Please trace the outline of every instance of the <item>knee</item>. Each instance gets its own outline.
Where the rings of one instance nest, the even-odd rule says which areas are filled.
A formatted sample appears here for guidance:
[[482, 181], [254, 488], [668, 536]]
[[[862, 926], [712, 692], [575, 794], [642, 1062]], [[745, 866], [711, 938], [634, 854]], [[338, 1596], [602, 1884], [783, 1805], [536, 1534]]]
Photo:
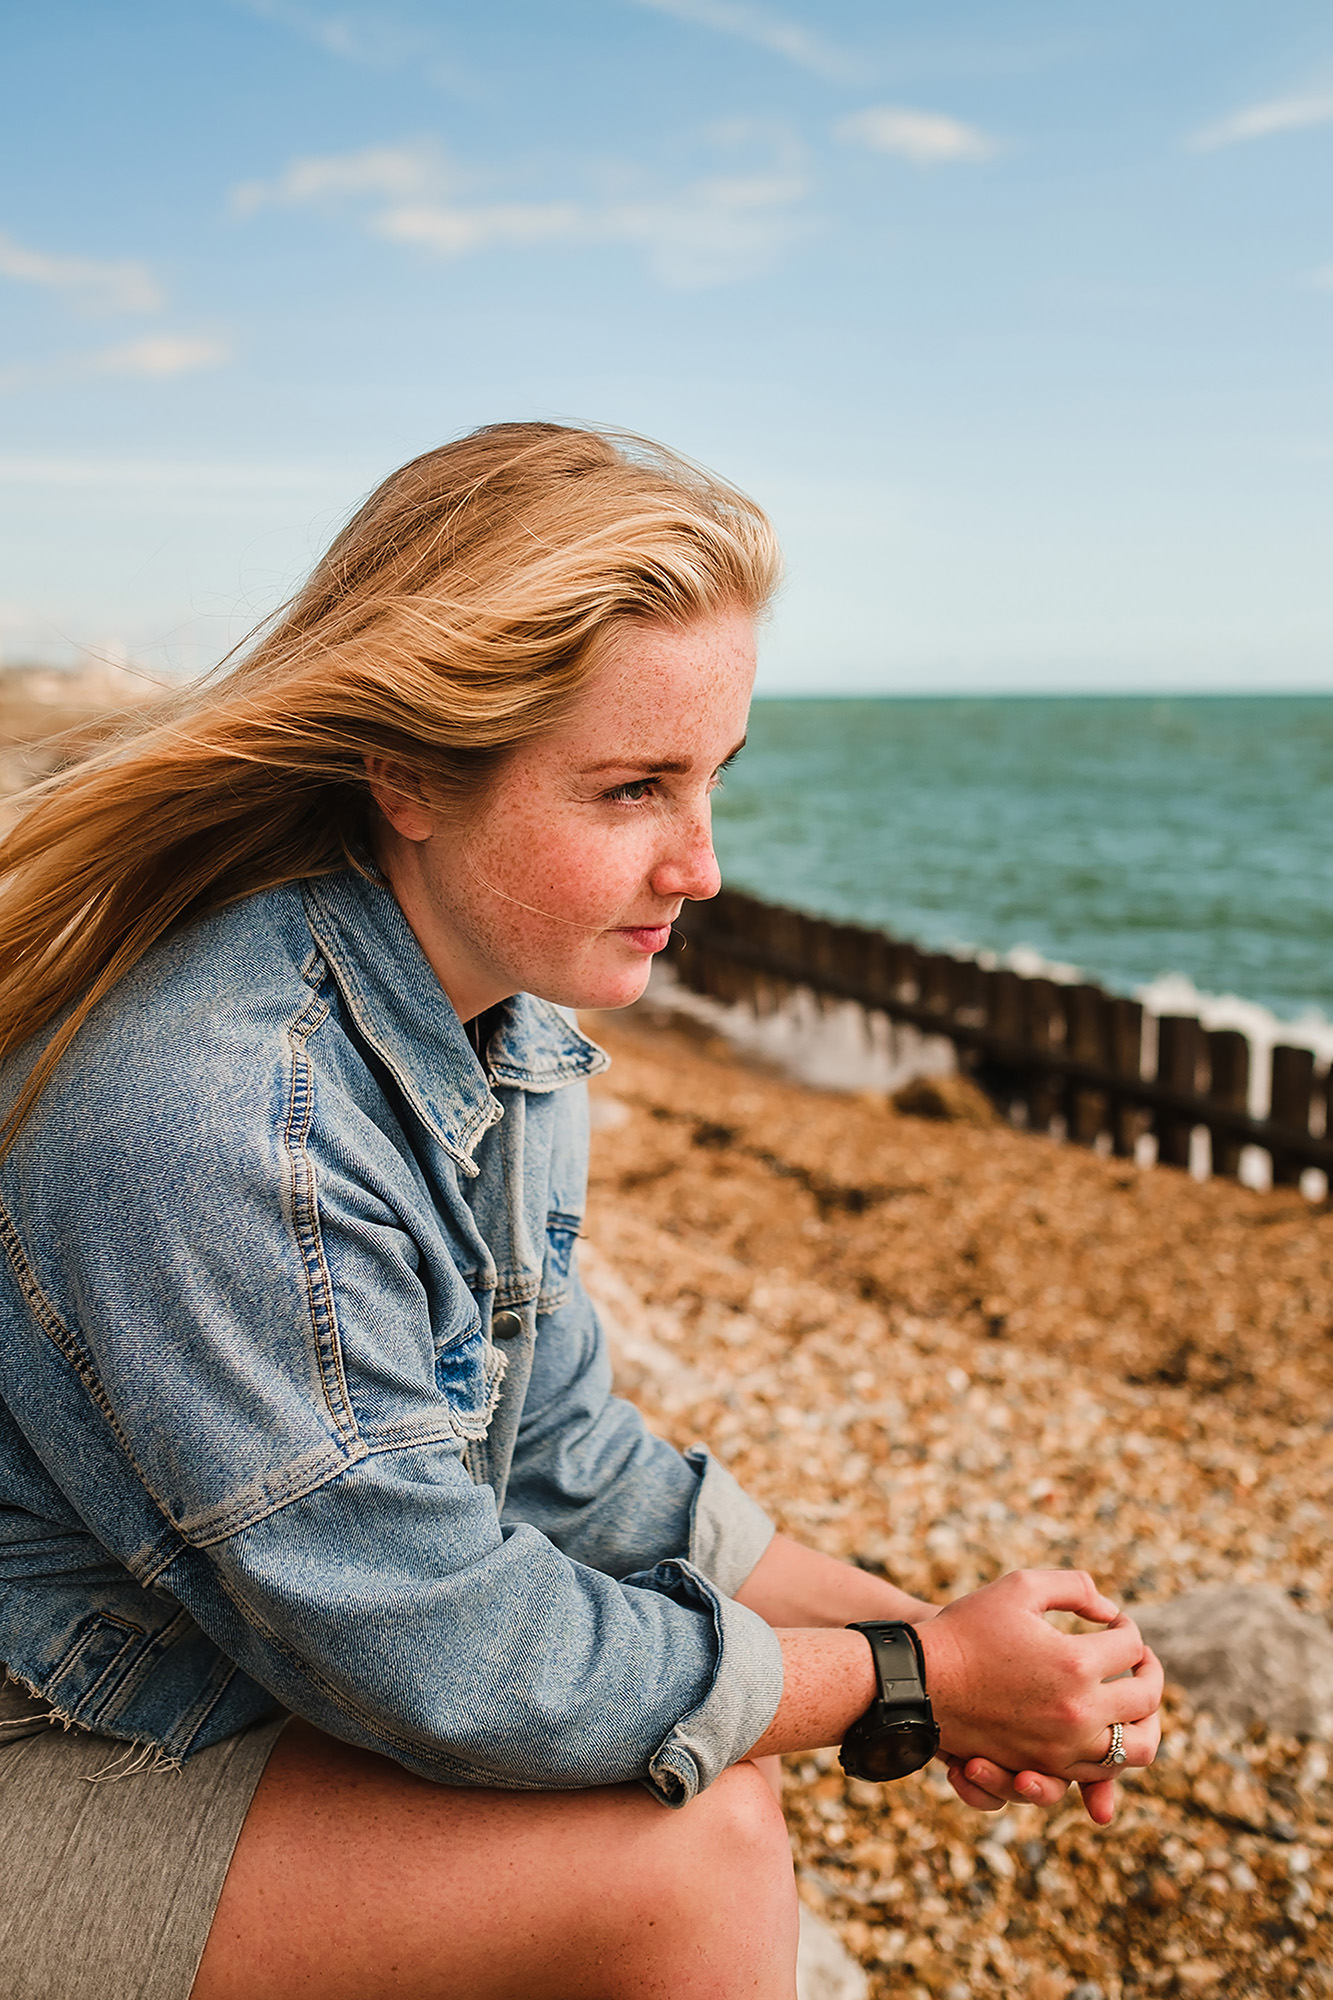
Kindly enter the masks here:
[[769, 1903], [775, 1910], [794, 1897], [794, 1882], [789, 1839], [781, 1808], [769, 1783], [753, 1764], [744, 1762], [730, 1768], [678, 1815], [680, 1836], [675, 1844], [682, 1896], [695, 1908], [718, 1897], [727, 1903], [738, 1897], [751, 1905]]

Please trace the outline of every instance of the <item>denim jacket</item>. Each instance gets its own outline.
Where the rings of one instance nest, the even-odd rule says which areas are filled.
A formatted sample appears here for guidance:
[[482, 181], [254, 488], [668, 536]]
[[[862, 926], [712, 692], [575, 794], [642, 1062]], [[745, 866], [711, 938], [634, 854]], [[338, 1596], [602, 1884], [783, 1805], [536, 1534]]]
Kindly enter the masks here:
[[[387, 887], [350, 872], [257, 894], [166, 939], [100, 1004], [65, 1055], [0, 1174], [0, 1659], [63, 1718], [182, 1758], [283, 1706], [437, 1781], [520, 1789], [642, 1780], [667, 1804], [684, 1803], [763, 1734], [781, 1693], [776, 1635], [731, 1596], [767, 1546], [772, 1524], [706, 1452], [681, 1457], [612, 1394], [604, 1340], [573, 1257], [585, 1197], [586, 1079], [607, 1060], [557, 1008], [521, 995], [502, 1009], [482, 1066]], [[0, 1070], [0, 1106], [13, 1103], [33, 1048]]]

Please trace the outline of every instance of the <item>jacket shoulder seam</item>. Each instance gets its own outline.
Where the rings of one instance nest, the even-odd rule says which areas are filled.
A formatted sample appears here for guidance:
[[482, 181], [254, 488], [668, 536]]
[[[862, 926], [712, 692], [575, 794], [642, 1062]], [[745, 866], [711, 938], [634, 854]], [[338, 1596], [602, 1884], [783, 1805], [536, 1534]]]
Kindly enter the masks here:
[[329, 1005], [322, 997], [314, 997], [288, 1029], [291, 1057], [288, 1102], [282, 1138], [288, 1161], [292, 1225], [301, 1266], [320, 1382], [327, 1409], [340, 1441], [354, 1440], [358, 1432], [343, 1364], [332, 1279], [327, 1263], [319, 1221], [315, 1168], [307, 1146], [314, 1104], [314, 1080], [308, 1045], [310, 1037], [328, 1017]]

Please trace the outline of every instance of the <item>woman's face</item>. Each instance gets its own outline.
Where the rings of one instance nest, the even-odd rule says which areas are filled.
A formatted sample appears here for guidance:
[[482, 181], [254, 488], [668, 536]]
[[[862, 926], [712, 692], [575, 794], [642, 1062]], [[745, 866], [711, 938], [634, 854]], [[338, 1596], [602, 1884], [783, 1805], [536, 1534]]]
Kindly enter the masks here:
[[386, 826], [377, 856], [416, 936], [462, 1020], [522, 989], [573, 1008], [623, 1007], [643, 993], [653, 955], [664, 947], [683, 902], [714, 896], [720, 880], [711, 840], [711, 795], [722, 767], [743, 742], [755, 666], [753, 619], [738, 609], [681, 627], [645, 623], [624, 628], [569, 715], [546, 735], [510, 753], [468, 816], [447, 818], [388, 789], [401, 774], [373, 760], [368, 771]]

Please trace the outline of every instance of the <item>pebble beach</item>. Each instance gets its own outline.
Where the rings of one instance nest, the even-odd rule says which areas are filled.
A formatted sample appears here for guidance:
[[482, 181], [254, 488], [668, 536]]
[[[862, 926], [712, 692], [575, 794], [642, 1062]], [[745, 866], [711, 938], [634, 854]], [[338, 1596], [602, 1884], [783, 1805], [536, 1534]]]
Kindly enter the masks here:
[[[615, 1060], [594, 1086], [593, 1180], [582, 1267], [613, 1331], [619, 1384], [674, 1442], [707, 1441], [787, 1531], [940, 1602], [1015, 1567], [1080, 1565], [1129, 1608], [1214, 1584], [1268, 1584], [1325, 1619], [1333, 1602], [1333, 1213], [1289, 1190], [1263, 1192], [1110, 1159], [1010, 1129], [965, 1085], [920, 1102], [937, 1116], [907, 1115], [880, 1095], [824, 1094], [754, 1068], [701, 1026], [644, 1007], [584, 1022]], [[786, 1801], [803, 1900], [835, 1927], [877, 1996], [1123, 2000], [1146, 1994], [1319, 1995], [1333, 1993], [1333, 1792], [1325, 1743], [1222, 1723], [1173, 1689], [1157, 1765], [1126, 1782], [1116, 1822], [1099, 1830], [1075, 1806], [980, 1816], [957, 1802], [938, 1767], [888, 1788], [845, 1779], [831, 1753], [790, 1761]]]
[[[764, 1072], [698, 1023], [647, 1005], [584, 1022], [615, 1060], [594, 1086], [593, 1180], [581, 1264], [613, 1335], [619, 1385], [674, 1442], [706, 1441], [791, 1533], [941, 1601], [1014, 1567], [1079, 1565], [1130, 1608], [1215, 1584], [1269, 1584], [1325, 1620], [1333, 1609], [1333, 1213], [1290, 1190], [1264, 1192], [1107, 1158], [1010, 1129], [969, 1086], [947, 1078], [893, 1104], [881, 1094], [823, 1093]], [[886, 1789], [844, 1779], [832, 1752], [790, 1761], [785, 1798], [802, 1896], [865, 1969], [874, 2000], [1024, 1996], [1029, 2000], [1133, 2000], [1146, 1995], [1333, 1995], [1333, 1792], [1324, 1742], [1225, 1725], [1172, 1690], [1157, 1765], [1127, 1782], [1113, 1827], [1095, 1829], [1077, 1806], [980, 1816], [958, 1803], [937, 1767]], [[37, 682], [0, 688], [0, 831], [10, 813], [3, 796], [94, 742], [107, 723], [111, 692], [94, 679], [60, 707]]]

